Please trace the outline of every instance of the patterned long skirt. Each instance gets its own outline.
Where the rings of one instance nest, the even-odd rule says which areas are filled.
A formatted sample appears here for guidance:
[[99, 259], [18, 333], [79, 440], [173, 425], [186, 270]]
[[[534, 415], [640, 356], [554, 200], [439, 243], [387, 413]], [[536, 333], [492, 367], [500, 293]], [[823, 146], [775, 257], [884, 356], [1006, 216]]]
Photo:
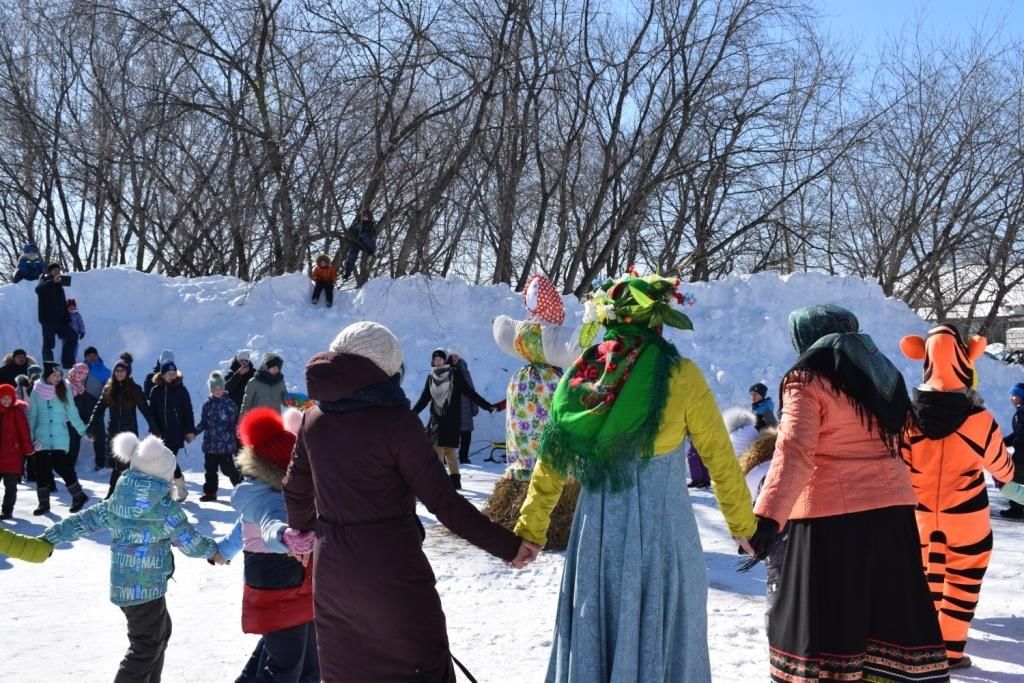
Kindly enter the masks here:
[[912, 506], [899, 506], [822, 518], [791, 521], [778, 592], [768, 615], [771, 681], [786, 683], [816, 683], [820, 681], [866, 681], [877, 683], [949, 681], [946, 651], [921, 564], [918, 533]]

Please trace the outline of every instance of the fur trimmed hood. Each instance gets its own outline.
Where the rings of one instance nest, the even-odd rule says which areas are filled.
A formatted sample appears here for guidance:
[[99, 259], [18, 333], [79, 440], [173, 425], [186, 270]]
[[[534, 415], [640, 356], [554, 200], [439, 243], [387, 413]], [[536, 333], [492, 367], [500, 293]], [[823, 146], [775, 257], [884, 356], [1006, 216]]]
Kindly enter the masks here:
[[285, 470], [279, 468], [267, 461], [256, 457], [251, 447], [245, 447], [239, 451], [237, 458], [237, 464], [242, 475], [264, 482], [276, 490], [282, 490], [282, 484], [285, 474]]
[[749, 409], [737, 406], [728, 408], [722, 412], [722, 418], [728, 432], [732, 434], [742, 427], [747, 426], [756, 426], [757, 417], [753, 411]]
[[740, 465], [742, 473], [746, 476], [749, 472], [759, 465], [772, 459], [776, 444], [777, 432], [774, 428], [770, 428], [763, 431], [761, 435], [753, 443], [740, 457]]

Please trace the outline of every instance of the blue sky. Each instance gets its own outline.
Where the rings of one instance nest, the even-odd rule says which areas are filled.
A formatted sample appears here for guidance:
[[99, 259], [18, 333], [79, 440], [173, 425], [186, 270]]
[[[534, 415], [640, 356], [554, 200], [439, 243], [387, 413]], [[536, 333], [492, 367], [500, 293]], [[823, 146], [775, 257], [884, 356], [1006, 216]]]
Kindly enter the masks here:
[[877, 52], [879, 45], [890, 35], [898, 34], [904, 25], [912, 26], [917, 16], [922, 15], [926, 32], [953, 38], [964, 38], [970, 35], [974, 27], [981, 26], [989, 29], [1004, 21], [1006, 34], [1019, 39], [1024, 37], [1024, 0], [811, 0], [811, 4], [820, 11], [823, 25], [839, 38], [858, 43], [863, 54], [870, 55]]

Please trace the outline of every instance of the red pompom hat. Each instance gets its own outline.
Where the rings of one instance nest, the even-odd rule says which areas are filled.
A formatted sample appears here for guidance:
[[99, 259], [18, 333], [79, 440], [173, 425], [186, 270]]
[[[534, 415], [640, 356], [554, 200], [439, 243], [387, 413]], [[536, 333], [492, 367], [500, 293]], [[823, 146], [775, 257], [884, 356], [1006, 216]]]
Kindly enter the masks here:
[[243, 446], [249, 447], [256, 457], [273, 465], [282, 470], [286, 470], [290, 461], [297, 436], [286, 429], [281, 415], [274, 409], [267, 407], [259, 407], [251, 410], [242, 417], [237, 428], [237, 434]]

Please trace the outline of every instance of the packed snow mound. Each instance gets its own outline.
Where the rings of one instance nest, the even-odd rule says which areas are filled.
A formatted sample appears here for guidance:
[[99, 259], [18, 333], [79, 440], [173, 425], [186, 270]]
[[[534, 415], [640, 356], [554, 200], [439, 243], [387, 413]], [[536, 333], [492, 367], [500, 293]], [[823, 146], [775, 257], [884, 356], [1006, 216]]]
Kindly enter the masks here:
[[[506, 285], [471, 285], [462, 280], [415, 277], [371, 280], [360, 290], [338, 290], [332, 310], [310, 305], [311, 285], [306, 275], [290, 274], [250, 284], [231, 277], [175, 278], [118, 268], [75, 273], [66, 295], [76, 298], [89, 334], [80, 344], [79, 357], [85, 346], [96, 346], [109, 367], [124, 349], [133, 353], [135, 377], [141, 383], [162, 349], [171, 349], [196, 404], [207, 395], [206, 380], [212, 369], [226, 370], [236, 350], [247, 349], [257, 364], [263, 353], [273, 351], [285, 358], [284, 372], [289, 390], [305, 392], [304, 363], [315, 353], [326, 349], [339, 330], [357, 320], [374, 320], [391, 328], [402, 343], [406, 368], [404, 388], [414, 402], [423, 388], [432, 349], [456, 346], [468, 361], [478, 391], [491, 402], [502, 400], [509, 376], [519, 367], [516, 360], [503, 354], [491, 339], [491, 320], [500, 313], [521, 319], [526, 315], [521, 296]], [[886, 298], [877, 284], [858, 278], [809, 273], [784, 276], [764, 273], [683, 285], [697, 303], [686, 310], [695, 325], [692, 332], [669, 330], [668, 335], [683, 355], [692, 359], [705, 373], [721, 407], [749, 404], [748, 386], [763, 381], [776, 400], [779, 379], [796, 358], [787, 331], [787, 315], [795, 308], [816, 303], [834, 303], [854, 311], [862, 327], [903, 371], [910, 387], [920, 382], [921, 366], [899, 353], [898, 340], [906, 334], [924, 334], [930, 326], [899, 300]], [[0, 287], [0, 310], [4, 311], [0, 351], [22, 346], [38, 358], [42, 349], [33, 282]], [[980, 388], [999, 418], [1008, 424], [1010, 413], [1002, 401], [1012, 383], [1024, 380], [1024, 370], [985, 358], [979, 360]], [[483, 414], [477, 419], [477, 437], [503, 440], [503, 417]], [[572, 296], [565, 298], [568, 325], [580, 325], [584, 308]]]

